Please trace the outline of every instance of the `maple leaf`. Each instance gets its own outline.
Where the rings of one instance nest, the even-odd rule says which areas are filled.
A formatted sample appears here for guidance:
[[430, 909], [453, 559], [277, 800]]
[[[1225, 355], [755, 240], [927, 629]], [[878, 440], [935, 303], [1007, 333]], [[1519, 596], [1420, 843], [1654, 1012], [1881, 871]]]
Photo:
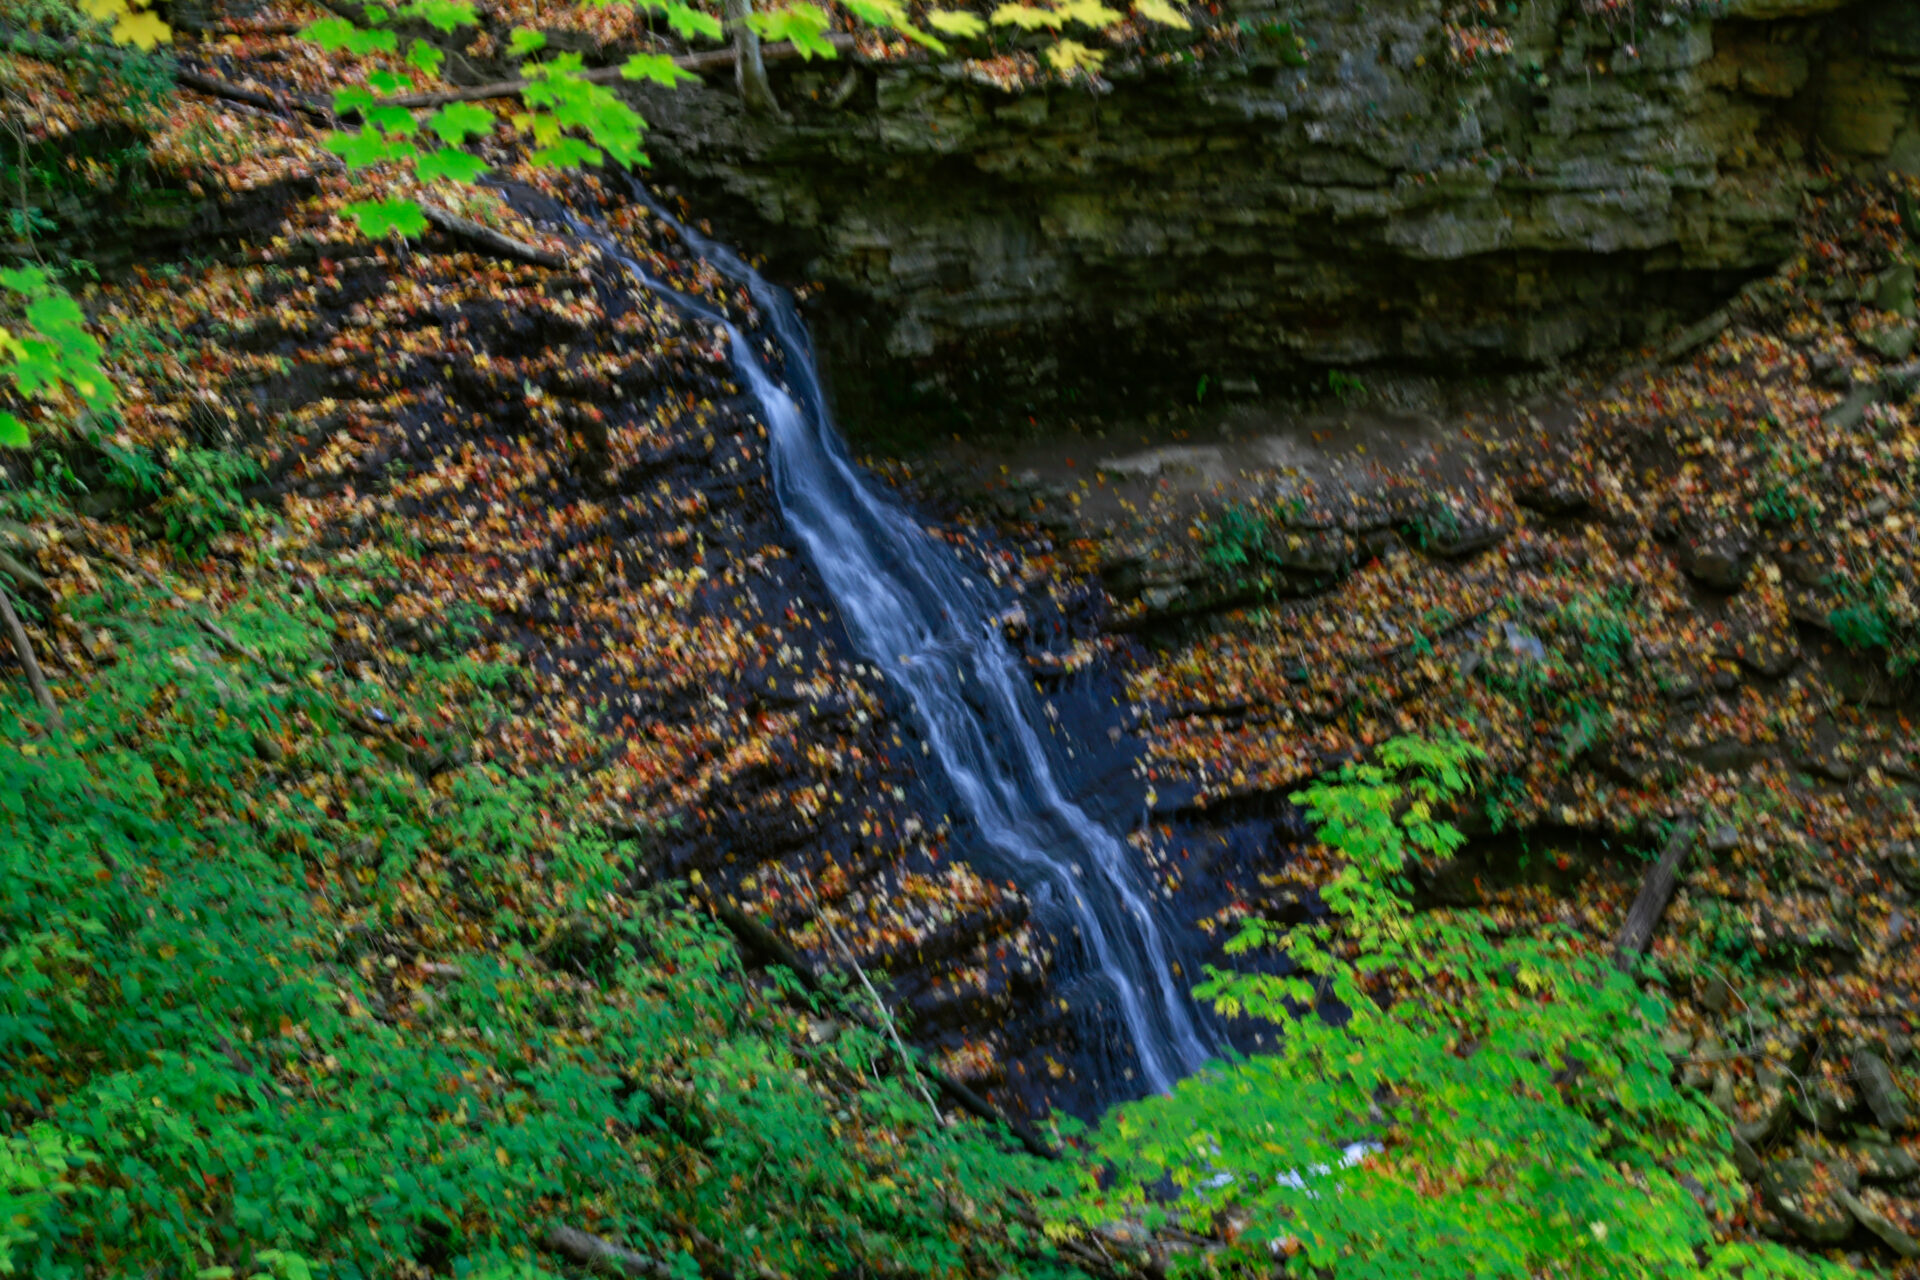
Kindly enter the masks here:
[[426, 228], [425, 217], [418, 204], [410, 200], [394, 199], [390, 200], [357, 202], [346, 206], [344, 212], [353, 217], [363, 234], [376, 238], [395, 232], [404, 237], [414, 237], [423, 234]]
[[115, 19], [110, 35], [116, 43], [133, 46], [145, 50], [150, 50], [160, 44], [171, 40], [172, 34], [167, 24], [151, 11], [131, 10]]
[[943, 33], [963, 38], [977, 37], [985, 33], [988, 28], [986, 23], [974, 13], [955, 10], [933, 10], [927, 14], [927, 23]]
[[830, 58], [837, 57], [837, 50], [823, 35], [830, 27], [830, 19], [824, 11], [811, 4], [804, 4], [769, 13], [754, 12], [749, 15], [748, 22], [763, 38], [772, 41], [784, 40], [791, 43], [804, 60], [810, 60], [815, 56]]
[[489, 168], [485, 162], [463, 151], [449, 147], [423, 152], [415, 158], [415, 171], [422, 183], [444, 178], [467, 185], [475, 181]]
[[1029, 31], [1059, 26], [1062, 20], [1051, 11], [1020, 3], [1009, 3], [999, 7], [990, 15], [993, 25], [1003, 26], [1010, 25]]
[[635, 54], [621, 65], [621, 75], [628, 80], [648, 80], [670, 88], [682, 80], [698, 79], [695, 74], [680, 67], [668, 56], [656, 54]]
[[724, 33], [720, 21], [707, 13], [684, 4], [665, 3], [656, 6], [666, 17], [670, 27], [677, 35], [690, 39], [700, 36], [717, 39]]
[[495, 124], [495, 115], [489, 108], [477, 103], [453, 103], [442, 108], [424, 121], [427, 128], [449, 145], [460, 145], [470, 137], [488, 134]]

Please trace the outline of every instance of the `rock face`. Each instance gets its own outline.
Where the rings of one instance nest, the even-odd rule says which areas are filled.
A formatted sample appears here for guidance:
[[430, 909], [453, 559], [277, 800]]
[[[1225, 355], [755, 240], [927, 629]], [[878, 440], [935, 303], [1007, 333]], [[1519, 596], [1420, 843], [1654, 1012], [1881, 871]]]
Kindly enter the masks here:
[[1718, 20], [1594, 24], [1575, 0], [1503, 6], [1512, 53], [1456, 66], [1441, 5], [1433, 0], [1291, 0], [1281, 8], [1230, 0], [1221, 14], [1240, 34], [1185, 51], [1187, 32], [1110, 63], [1108, 92], [1057, 86], [1006, 92], [970, 63], [928, 61], [776, 70], [786, 121], [748, 117], [723, 87], [645, 95], [654, 157], [742, 242], [771, 249], [781, 270], [830, 285], [814, 319], [852, 417], [909, 389], [949, 400], [1010, 403], [1158, 388], [1191, 397], [1200, 374], [1224, 391], [1337, 365], [1406, 361], [1448, 368], [1536, 362], [1649, 335], [1705, 310], [1744, 278], [1781, 260], [1807, 179], [1802, 157], [1816, 145], [1845, 163], [1920, 167], [1920, 18], [1904, 0], [1740, 0]]

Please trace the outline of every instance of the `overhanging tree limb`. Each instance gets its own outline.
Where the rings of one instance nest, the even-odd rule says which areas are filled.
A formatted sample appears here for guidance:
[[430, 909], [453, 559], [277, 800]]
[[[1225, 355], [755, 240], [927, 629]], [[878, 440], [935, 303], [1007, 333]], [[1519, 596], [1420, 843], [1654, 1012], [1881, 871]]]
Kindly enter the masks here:
[[[412, 109], [432, 108], [453, 103], [519, 96], [533, 82], [523, 79], [492, 82], [469, 87], [401, 95], [382, 100], [382, 104]], [[730, 48], [677, 56], [672, 59], [675, 66], [686, 71], [701, 74], [732, 68], [737, 64], [737, 49]], [[790, 41], [759, 46], [759, 57], [762, 63], [788, 60], [803, 55]], [[619, 67], [601, 67], [578, 73], [580, 78], [590, 83], [604, 85], [628, 82]], [[857, 48], [854, 36], [843, 33], [833, 33], [824, 37], [841, 54], [850, 54]]]

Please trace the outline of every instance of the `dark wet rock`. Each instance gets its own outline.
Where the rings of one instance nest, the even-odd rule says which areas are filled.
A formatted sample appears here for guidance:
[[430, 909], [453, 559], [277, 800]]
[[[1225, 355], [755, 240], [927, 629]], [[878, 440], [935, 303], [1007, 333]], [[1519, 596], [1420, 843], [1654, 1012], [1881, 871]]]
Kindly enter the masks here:
[[1902, 361], [1911, 356], [1920, 340], [1920, 329], [1909, 323], [1876, 329], [1868, 334], [1866, 340], [1868, 346], [1888, 361]]
[[1794, 1111], [1801, 1122], [1823, 1133], [1835, 1133], [1839, 1131], [1851, 1112], [1853, 1099], [1843, 1097], [1823, 1084], [1815, 1083], [1790, 1092]]
[[1790, 630], [1755, 630], [1743, 635], [1735, 642], [1734, 655], [1743, 667], [1761, 676], [1778, 679], [1791, 671], [1800, 661], [1800, 649], [1797, 639]]
[[1762, 1108], [1752, 1119], [1737, 1123], [1734, 1130], [1736, 1137], [1757, 1149], [1765, 1147], [1786, 1130], [1791, 1121], [1793, 1112], [1791, 1100], [1785, 1089], [1775, 1088], [1767, 1097]]
[[1863, 1100], [1879, 1126], [1890, 1131], [1898, 1131], [1907, 1127], [1912, 1117], [1911, 1103], [1895, 1079], [1887, 1062], [1878, 1055], [1869, 1051], [1861, 1051], [1854, 1055], [1853, 1063], [1857, 1085]]
[[1901, 262], [1889, 268], [1876, 280], [1872, 302], [1879, 310], [1894, 313], [1910, 321], [1916, 318], [1915, 297], [1916, 271], [1911, 263]]
[[1521, 506], [1550, 517], [1566, 517], [1585, 513], [1595, 504], [1591, 486], [1580, 480], [1561, 473], [1527, 478], [1512, 484], [1513, 500]]
[[1911, 892], [1920, 892], [1920, 845], [1913, 841], [1896, 841], [1881, 847], [1881, 858], [1889, 874], [1900, 884]]
[[1873, 1134], [1855, 1141], [1847, 1150], [1862, 1182], [1880, 1184], [1900, 1184], [1920, 1177], [1920, 1161], [1902, 1147], [1894, 1144], [1885, 1133]]
[[1402, 538], [1414, 550], [1444, 559], [1464, 559], [1497, 545], [1510, 534], [1510, 526], [1487, 513], [1469, 508], [1465, 509], [1445, 503], [1436, 503], [1404, 526], [1401, 531]]
[[1836, 1201], [1844, 1207], [1859, 1224], [1902, 1259], [1920, 1259], [1920, 1240], [1906, 1230], [1887, 1213], [1865, 1198], [1843, 1189], [1836, 1193]]
[[1814, 1244], [1838, 1244], [1852, 1233], [1855, 1219], [1833, 1193], [1845, 1189], [1826, 1185], [1814, 1163], [1800, 1156], [1767, 1164], [1763, 1169], [1759, 1181], [1762, 1198], [1768, 1209], [1802, 1239]]
[[1703, 585], [1720, 592], [1730, 593], [1738, 590], [1744, 583], [1753, 563], [1752, 541], [1740, 532], [1726, 532], [1705, 537], [1684, 548], [1681, 561], [1688, 574]]

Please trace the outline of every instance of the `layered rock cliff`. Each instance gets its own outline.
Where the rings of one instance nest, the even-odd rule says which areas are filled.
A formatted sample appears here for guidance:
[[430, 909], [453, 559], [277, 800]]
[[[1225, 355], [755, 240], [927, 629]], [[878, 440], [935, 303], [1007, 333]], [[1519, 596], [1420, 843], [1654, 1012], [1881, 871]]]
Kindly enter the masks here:
[[654, 158], [723, 216], [737, 240], [773, 247], [778, 270], [828, 283], [815, 320], [854, 425], [908, 391], [950, 402], [1000, 405], [1192, 388], [1202, 374], [1227, 391], [1336, 366], [1409, 362], [1447, 367], [1510, 367], [1650, 338], [1786, 256], [1797, 211], [1823, 166], [1920, 167], [1920, 16], [1899, 0], [1734, 0], [1709, 14], [1592, 18], [1589, 0], [1537, 0], [1470, 17], [1430, 0], [1291, 0], [1283, 4], [1223, 4], [1214, 37], [1114, 56], [1103, 87], [1002, 88], [988, 66], [954, 61], [775, 69], [786, 119], [750, 118], [726, 85], [649, 100]]

